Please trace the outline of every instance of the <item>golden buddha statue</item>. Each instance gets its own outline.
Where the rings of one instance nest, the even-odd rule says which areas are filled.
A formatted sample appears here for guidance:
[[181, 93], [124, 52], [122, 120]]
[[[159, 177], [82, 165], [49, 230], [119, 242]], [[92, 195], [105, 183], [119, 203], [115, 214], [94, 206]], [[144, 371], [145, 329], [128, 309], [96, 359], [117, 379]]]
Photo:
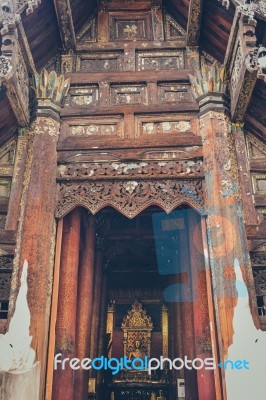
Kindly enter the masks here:
[[134, 344], [135, 345], [135, 349], [134, 350], [130, 352], [129, 357], [130, 361], [131, 360], [135, 358], [139, 358], [143, 359], [146, 355], [146, 353], [142, 350], [141, 346], [141, 342], [140, 340], [136, 340]]

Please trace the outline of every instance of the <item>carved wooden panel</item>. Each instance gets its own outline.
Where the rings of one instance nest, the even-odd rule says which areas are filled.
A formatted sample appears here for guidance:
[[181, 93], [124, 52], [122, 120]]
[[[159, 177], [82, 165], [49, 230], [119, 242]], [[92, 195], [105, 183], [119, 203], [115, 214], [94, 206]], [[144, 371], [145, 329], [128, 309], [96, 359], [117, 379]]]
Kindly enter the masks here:
[[184, 68], [184, 55], [183, 51], [164, 50], [160, 51], [149, 51], [137, 52], [137, 71], [150, 70], [175, 70]]
[[83, 136], [87, 137], [92, 136], [114, 136], [116, 135], [123, 138], [124, 136], [124, 129], [123, 118], [120, 116], [109, 116], [111, 117], [91, 118], [87, 118], [84, 120], [75, 121], [70, 123], [70, 136]]
[[0, 197], [9, 197], [11, 189], [11, 179], [0, 179]]
[[238, 88], [240, 78], [241, 78], [240, 74], [242, 70], [244, 60], [242, 48], [240, 43], [239, 42], [236, 46], [235, 51], [233, 67], [231, 75], [231, 82], [230, 91], [232, 96], [235, 96], [236, 92], [239, 87]]
[[89, 20], [89, 21], [85, 23], [85, 24], [76, 36], [78, 42], [96, 42], [97, 38], [96, 21], [96, 17], [94, 14]]
[[181, 132], [186, 132], [191, 131], [192, 128], [190, 118], [186, 117], [183, 118], [179, 116], [175, 115], [162, 115], [156, 116], [151, 115], [145, 116], [136, 116], [135, 136], [138, 137], [144, 135], [162, 135], [177, 134]]
[[113, 84], [110, 89], [111, 91], [111, 105], [142, 105], [147, 104], [147, 89], [145, 84], [126, 84], [128, 85]]
[[122, 70], [122, 65], [123, 51], [116, 51], [118, 52], [92, 53], [88, 54], [79, 56], [77, 60], [77, 65], [76, 67], [77, 71], [98, 72]]
[[1, 301], [5, 300], [9, 300], [10, 289], [11, 285], [11, 280], [12, 272], [6, 273], [5, 271], [4, 273], [0, 272], [0, 299]]
[[159, 83], [158, 86], [158, 95], [160, 103], [167, 104], [182, 102], [187, 101], [187, 102], [192, 101], [194, 100], [191, 89], [191, 87], [189, 84], [173, 83]]
[[159, 205], [165, 212], [170, 212], [175, 208], [184, 203], [188, 204], [199, 211], [200, 213], [204, 213], [204, 197], [202, 180], [171, 180], [147, 180], [143, 181], [133, 180], [123, 180], [117, 181], [113, 180], [92, 182], [62, 183], [59, 188], [58, 201], [56, 216], [60, 218], [65, 215], [76, 206], [83, 206], [88, 209], [91, 213], [95, 214], [104, 207], [111, 206], [129, 218], [133, 218], [146, 208], [152, 205]]
[[115, 14], [110, 13], [110, 40], [113, 41], [145, 40], [151, 40], [151, 33], [150, 29], [151, 25], [150, 20], [150, 13], [144, 13], [124, 15], [119, 14], [113, 15]]
[[175, 176], [179, 177], [184, 176], [188, 177], [199, 176], [203, 176], [203, 171], [202, 160], [183, 160], [179, 161], [169, 161], [153, 162], [155, 161], [125, 163], [121, 162], [89, 163], [79, 163], [62, 165], [58, 167], [58, 178], [65, 180], [84, 180], [100, 178], [108, 178], [113, 179], [113, 177], [134, 177], [139, 179], [153, 176], [154, 177], [163, 177], [166, 175], [170, 177]]
[[194, 145], [190, 146], [186, 146], [169, 148], [165, 149], [159, 148], [150, 150], [146, 150], [141, 148], [129, 149], [115, 149], [102, 151], [94, 149], [90, 150], [60, 152], [58, 159], [59, 163], [84, 163], [91, 162], [118, 162], [122, 160], [124, 162], [128, 161], [133, 162], [148, 161], [146, 160], [155, 161], [177, 160], [176, 161], [191, 159], [202, 159], [202, 147]]
[[254, 194], [266, 194], [266, 174], [252, 174], [252, 178], [253, 188]]
[[66, 106], [96, 106], [98, 105], [99, 95], [99, 89], [97, 85], [91, 85], [89, 86], [85, 86], [73, 88], [72, 87], [69, 91], [68, 97], [66, 101]]
[[201, 157], [201, 154], [202, 150], [200, 146], [192, 146], [190, 147], [184, 147], [184, 148], [162, 151], [158, 150], [158, 151], [154, 150], [152, 151], [146, 152], [142, 155], [142, 159], [145, 160], [173, 160], [191, 158], [197, 156]]
[[255, 269], [253, 269], [253, 273], [255, 286], [256, 294], [258, 296], [266, 296], [266, 268], [259, 269], [257, 268]]
[[247, 135], [246, 140], [247, 140], [247, 144], [248, 154], [250, 159], [265, 159], [266, 157], [266, 144], [251, 135]]
[[11, 280], [13, 264], [13, 257], [7, 256], [1, 256], [0, 259], [0, 301], [5, 301], [9, 300], [10, 289], [11, 285]]
[[171, 40], [184, 39], [186, 36], [186, 32], [177, 22], [171, 15], [166, 12], [164, 14], [164, 21], [165, 39], [167, 40]]
[[252, 267], [257, 266], [262, 266], [266, 267], [266, 251], [252, 251], [251, 253], [250, 251], [250, 256], [252, 264]]

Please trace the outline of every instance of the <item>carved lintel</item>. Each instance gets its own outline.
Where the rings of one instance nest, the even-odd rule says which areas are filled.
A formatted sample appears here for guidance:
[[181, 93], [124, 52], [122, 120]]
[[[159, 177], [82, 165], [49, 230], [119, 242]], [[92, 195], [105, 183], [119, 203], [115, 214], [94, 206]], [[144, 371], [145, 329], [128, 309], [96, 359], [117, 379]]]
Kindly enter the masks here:
[[200, 30], [201, 24], [202, 12], [203, 0], [190, 0], [189, 7], [189, 12], [187, 28], [187, 45], [190, 46], [197, 46], [199, 42]]
[[69, 0], [54, 0], [54, 1], [57, 17], [58, 22], [60, 30], [60, 33], [64, 50], [74, 50], [76, 46], [76, 40], [74, 27], [71, 8]]
[[204, 212], [204, 193], [202, 179], [192, 180], [168, 180], [155, 181], [153, 180], [144, 181], [136, 180], [84, 182], [74, 183], [62, 183], [59, 190], [56, 217], [61, 218], [78, 205], [87, 208], [92, 214], [96, 214], [98, 211], [107, 206], [111, 206], [129, 218], [133, 218], [146, 208], [152, 205], [158, 205], [168, 213], [181, 204], [188, 204], [203, 214]]

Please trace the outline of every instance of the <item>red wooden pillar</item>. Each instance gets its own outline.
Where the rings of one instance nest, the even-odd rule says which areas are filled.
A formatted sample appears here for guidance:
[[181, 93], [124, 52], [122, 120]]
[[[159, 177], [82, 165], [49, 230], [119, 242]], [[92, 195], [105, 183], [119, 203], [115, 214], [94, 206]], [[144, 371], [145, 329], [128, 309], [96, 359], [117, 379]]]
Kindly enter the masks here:
[[[200, 218], [192, 209], [188, 214], [189, 238], [189, 245], [190, 261], [192, 277], [192, 284], [193, 292], [195, 297], [193, 303], [194, 326], [195, 346], [195, 352], [196, 358], [203, 359], [213, 357], [212, 353], [212, 349], [210, 329], [210, 324], [208, 308], [208, 303], [206, 277], [205, 265], [202, 239]], [[197, 371], [198, 393], [198, 400], [212, 400], [216, 398], [215, 391], [214, 372], [211, 370], [206, 370], [205, 367]]]
[[[91, 331], [90, 350], [90, 358], [92, 359], [98, 356], [99, 340], [100, 318], [101, 305], [102, 297], [101, 299], [102, 294], [103, 272], [103, 256], [101, 248], [97, 244], [95, 255], [94, 280], [93, 301], [93, 305], [92, 312], [93, 310], [92, 321]], [[95, 379], [97, 374], [96, 371], [91, 371], [91, 376]]]
[[[181, 305], [182, 311], [182, 339], [183, 355], [192, 361], [195, 357], [194, 329], [193, 322], [193, 304], [191, 294], [192, 290], [191, 273], [189, 250], [188, 242], [189, 238], [188, 235], [187, 222], [186, 220], [184, 229], [180, 230], [179, 248], [180, 252], [180, 261], [181, 265], [183, 290], [182, 291], [182, 301]], [[196, 371], [185, 368], [184, 371], [186, 400], [198, 400], [197, 379]], [[190, 300], [192, 301], [183, 301], [185, 300]]]
[[[84, 248], [81, 255], [78, 278], [78, 291], [77, 314], [76, 345], [76, 358], [83, 359], [89, 357], [89, 346], [90, 340], [92, 311], [93, 289], [94, 259], [95, 231], [95, 217], [91, 215], [89, 219], [88, 227], [86, 227]], [[88, 395], [88, 378], [89, 376], [88, 371], [80, 369], [80, 370], [75, 371], [74, 382], [74, 388], [75, 398], [82, 400], [86, 400]]]
[[[56, 333], [55, 354], [62, 353], [61, 359], [70, 358], [74, 358], [76, 354], [75, 344], [77, 300], [78, 262], [79, 263], [80, 229], [81, 219], [81, 209], [77, 208], [64, 218], [64, 222], [61, 257], [59, 290], [58, 301], [58, 307], [56, 329]], [[64, 371], [61, 365], [54, 371], [53, 390], [52, 400], [74, 400], [74, 384], [73, 386], [74, 371], [70, 367], [67, 362]]]
[[[99, 333], [98, 352], [99, 356], [103, 355], [107, 357], [106, 336], [107, 309], [107, 281], [106, 276], [103, 276], [102, 288], [101, 301], [100, 318]], [[104, 389], [103, 385], [104, 379], [104, 375], [105, 371], [104, 370], [100, 370], [98, 371], [97, 372], [97, 399], [102, 400], [104, 397]]]
[[[175, 317], [176, 317], [175, 312], [175, 303], [168, 303], [169, 320], [168, 341], [168, 348], [169, 350], [168, 355], [170, 359], [174, 359], [177, 355], [176, 347], [177, 337], [175, 331], [175, 326], [176, 322]], [[175, 397], [176, 389], [176, 375], [177, 375], [175, 370], [171, 370], [173, 371], [170, 371], [170, 400], [174, 400], [176, 396]]]
[[[17, 234], [16, 255], [14, 262], [12, 288], [10, 300], [10, 318], [13, 312], [19, 284], [20, 271], [26, 258], [29, 264], [28, 275], [28, 302], [31, 316], [30, 331], [32, 338], [32, 346], [36, 352], [36, 361], [40, 362], [40, 400], [44, 397], [49, 326], [53, 280], [53, 273], [56, 229], [54, 216], [56, 205], [56, 180], [57, 158], [56, 147], [60, 132], [60, 112], [62, 103], [69, 86], [69, 81], [59, 76], [53, 71], [49, 73], [42, 71], [41, 75], [35, 74], [34, 88], [36, 97], [35, 107], [32, 117], [32, 122], [25, 139], [21, 137], [18, 142], [18, 156], [16, 162], [17, 182], [13, 181], [10, 206], [13, 210], [8, 214], [7, 224], [8, 228], [16, 229], [16, 220], [19, 220]], [[18, 185], [21, 179], [24, 185]], [[57, 86], [56, 91], [50, 89]]]

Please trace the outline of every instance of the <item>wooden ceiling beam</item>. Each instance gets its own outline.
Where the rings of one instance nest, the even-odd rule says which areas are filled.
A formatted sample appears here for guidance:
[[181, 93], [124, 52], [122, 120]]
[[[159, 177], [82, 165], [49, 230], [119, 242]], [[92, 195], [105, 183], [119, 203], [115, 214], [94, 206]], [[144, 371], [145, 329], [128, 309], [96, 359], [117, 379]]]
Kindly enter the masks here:
[[76, 49], [76, 38], [73, 20], [71, 6], [69, 0], [54, 0], [55, 9], [61, 37], [63, 47], [66, 52]]
[[189, 9], [188, 21], [187, 28], [187, 46], [198, 46], [199, 42], [201, 26], [202, 15], [203, 3], [204, 0], [190, 0]]
[[248, 131], [251, 126], [254, 132], [255, 131], [257, 135], [258, 135], [264, 140], [266, 140], [266, 127], [255, 118], [247, 114], [245, 116], [245, 127]]

